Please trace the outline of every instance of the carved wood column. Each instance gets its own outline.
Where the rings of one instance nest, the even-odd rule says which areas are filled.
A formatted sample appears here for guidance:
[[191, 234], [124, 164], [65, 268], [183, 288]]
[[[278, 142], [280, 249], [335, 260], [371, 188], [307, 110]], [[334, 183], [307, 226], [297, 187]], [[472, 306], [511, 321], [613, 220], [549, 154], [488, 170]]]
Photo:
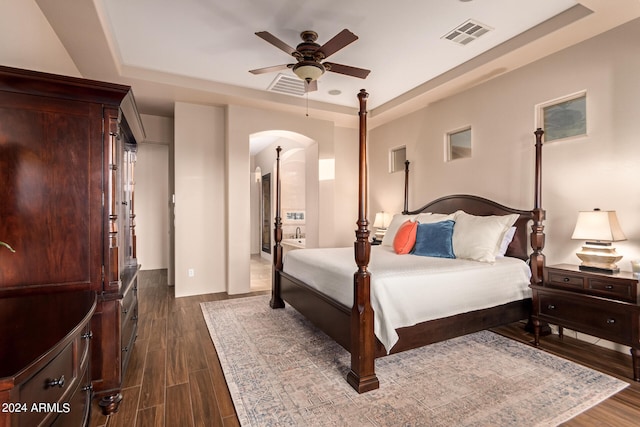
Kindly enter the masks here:
[[545, 219], [545, 212], [542, 208], [542, 138], [544, 131], [539, 127], [534, 133], [536, 138], [535, 147], [536, 147], [535, 162], [535, 178], [533, 219], [532, 230], [530, 236], [531, 246], [533, 251], [530, 257], [530, 264], [532, 273], [531, 284], [542, 284], [543, 278], [543, 270], [545, 263], [545, 256], [542, 252], [545, 244], [544, 226], [543, 222]]
[[[529, 259], [532, 275], [530, 281], [531, 285], [543, 285], [543, 272], [545, 264], [545, 256], [542, 251], [545, 244], [545, 238], [543, 221], [545, 220], [545, 212], [542, 208], [542, 138], [544, 131], [539, 127], [535, 132], [535, 172], [534, 197], [533, 222], [531, 228], [530, 243], [533, 250]], [[549, 325], [541, 322], [536, 318], [531, 318], [524, 329], [534, 333], [534, 344], [537, 346], [541, 335], [547, 335], [551, 333]], [[538, 296], [537, 291], [533, 288], [532, 297], [532, 303], [535, 308], [538, 304]]]
[[408, 210], [409, 182], [409, 168], [410, 162], [409, 160], [405, 160], [405, 174], [404, 195], [404, 208], [402, 213], [404, 214], [408, 214], [409, 210]]
[[103, 265], [104, 285], [106, 291], [119, 288], [120, 273], [119, 268], [119, 257], [120, 235], [118, 216], [120, 201], [120, 184], [119, 180], [121, 163], [121, 142], [118, 133], [119, 128], [117, 111], [108, 110], [104, 113], [108, 116], [108, 122], [109, 128], [107, 149], [108, 155], [108, 181], [106, 194], [107, 200], [106, 204], [108, 211], [108, 255], [104, 261], [106, 265]]
[[272, 296], [270, 302], [270, 308], [283, 308], [285, 305], [281, 297], [281, 279], [279, 274], [282, 270], [283, 266], [282, 258], [283, 256], [281, 243], [282, 237], [281, 204], [281, 189], [280, 166], [280, 154], [282, 149], [279, 145], [276, 149], [277, 154], [276, 159], [276, 175], [275, 179], [276, 185], [276, 203], [274, 229], [274, 244], [272, 256], [273, 261], [272, 272]]
[[358, 269], [354, 274], [354, 301], [351, 313], [351, 369], [347, 376], [348, 383], [357, 391], [361, 393], [379, 388], [379, 382], [375, 374], [374, 351], [375, 346], [374, 323], [374, 313], [370, 301], [370, 275], [368, 268], [371, 246], [369, 239], [368, 221], [366, 217], [367, 203], [367, 166], [366, 143], [367, 126], [366, 121], [366, 101], [368, 94], [364, 89], [359, 92], [358, 97], [360, 105], [359, 117], [360, 121], [359, 132], [359, 212], [354, 249], [355, 258]]

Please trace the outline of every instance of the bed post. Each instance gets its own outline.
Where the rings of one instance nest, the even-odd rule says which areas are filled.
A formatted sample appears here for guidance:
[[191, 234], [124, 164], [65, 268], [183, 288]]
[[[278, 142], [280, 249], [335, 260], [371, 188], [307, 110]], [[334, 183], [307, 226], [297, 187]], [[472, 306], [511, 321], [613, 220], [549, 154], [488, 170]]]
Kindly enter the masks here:
[[351, 313], [350, 338], [351, 368], [347, 376], [347, 381], [358, 393], [362, 393], [379, 388], [379, 382], [375, 372], [374, 354], [375, 346], [374, 323], [374, 315], [370, 300], [370, 274], [367, 267], [369, 262], [371, 246], [369, 239], [368, 221], [366, 217], [367, 203], [367, 166], [366, 143], [367, 126], [366, 121], [366, 101], [368, 94], [363, 88], [358, 95], [360, 107], [359, 119], [359, 212], [354, 249], [355, 259], [358, 269], [354, 274], [354, 301]]
[[408, 197], [409, 175], [409, 167], [410, 163], [409, 160], [405, 160], [405, 176], [404, 197], [404, 208], [402, 214], [408, 214], [409, 210], [408, 209]]
[[270, 302], [270, 307], [275, 309], [284, 307], [284, 302], [281, 297], [281, 278], [280, 274], [283, 266], [282, 256], [283, 256], [281, 243], [282, 237], [281, 206], [281, 190], [280, 167], [280, 153], [282, 149], [279, 145], [276, 149], [276, 175], [275, 179], [276, 185], [276, 206], [274, 228], [274, 243], [272, 257], [273, 261], [272, 274], [272, 296]]
[[544, 132], [540, 127], [534, 132], [536, 140], [535, 145], [536, 149], [535, 156], [535, 178], [533, 220], [532, 231], [530, 236], [531, 246], [533, 250], [530, 256], [530, 266], [532, 274], [531, 283], [537, 285], [541, 285], [543, 280], [543, 268], [545, 264], [545, 257], [541, 250], [544, 248], [545, 240], [544, 227], [543, 222], [545, 218], [545, 212], [542, 208], [542, 137]]

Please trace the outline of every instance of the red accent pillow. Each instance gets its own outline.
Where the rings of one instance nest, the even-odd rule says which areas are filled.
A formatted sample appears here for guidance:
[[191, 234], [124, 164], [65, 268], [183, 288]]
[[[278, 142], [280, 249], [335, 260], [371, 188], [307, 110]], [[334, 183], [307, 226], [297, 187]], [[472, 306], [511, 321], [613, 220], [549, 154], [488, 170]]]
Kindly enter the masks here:
[[408, 254], [413, 248], [415, 244], [416, 240], [416, 234], [417, 230], [418, 222], [407, 220], [400, 226], [394, 238], [393, 246], [396, 253], [399, 254]]

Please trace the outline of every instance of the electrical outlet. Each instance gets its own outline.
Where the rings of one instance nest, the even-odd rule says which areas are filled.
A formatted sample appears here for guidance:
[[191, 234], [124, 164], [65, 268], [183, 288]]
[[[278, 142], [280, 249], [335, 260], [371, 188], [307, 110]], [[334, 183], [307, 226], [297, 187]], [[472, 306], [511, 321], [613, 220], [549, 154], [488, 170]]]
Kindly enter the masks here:
[[188, 269], [188, 276], [190, 277], [194, 277], [195, 275], [195, 270], [193, 268], [189, 268], [191, 269]]

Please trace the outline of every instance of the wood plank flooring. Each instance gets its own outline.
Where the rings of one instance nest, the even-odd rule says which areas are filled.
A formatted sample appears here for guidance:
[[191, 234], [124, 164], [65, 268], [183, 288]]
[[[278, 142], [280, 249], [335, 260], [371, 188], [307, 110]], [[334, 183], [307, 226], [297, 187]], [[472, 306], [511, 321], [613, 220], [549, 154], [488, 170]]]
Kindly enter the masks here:
[[[223, 294], [213, 294], [175, 299], [173, 289], [167, 286], [166, 270], [141, 271], [139, 278], [139, 290], [140, 320], [138, 336], [125, 378], [122, 403], [119, 412], [108, 417], [103, 416], [95, 401], [89, 426], [127, 427], [138, 426], [162, 427], [209, 426], [239, 426], [238, 421], [215, 349], [212, 343], [199, 306], [200, 302], [234, 298]], [[556, 335], [541, 338], [541, 349], [617, 377], [630, 383], [630, 387], [564, 424], [573, 427], [596, 426], [636, 426], [640, 424], [640, 384], [631, 380], [631, 356], [566, 337], [561, 341]], [[508, 337], [527, 343], [532, 342], [532, 337], [524, 331], [523, 324], [516, 323], [494, 330]], [[266, 290], [248, 295], [267, 294]]]
[[[190, 297], [174, 298], [174, 287], [167, 286], [166, 270], [140, 271], [138, 288], [139, 304], [139, 326], [138, 335], [125, 377], [123, 392], [124, 399], [118, 412], [108, 417], [102, 415], [96, 401], [92, 407], [90, 426], [126, 427], [139, 426], [159, 427], [216, 426], [239, 426], [238, 421], [216, 352], [206, 327], [200, 307], [201, 302], [233, 298], [224, 294], [212, 294]], [[259, 291], [246, 295], [259, 295], [269, 292]]]

